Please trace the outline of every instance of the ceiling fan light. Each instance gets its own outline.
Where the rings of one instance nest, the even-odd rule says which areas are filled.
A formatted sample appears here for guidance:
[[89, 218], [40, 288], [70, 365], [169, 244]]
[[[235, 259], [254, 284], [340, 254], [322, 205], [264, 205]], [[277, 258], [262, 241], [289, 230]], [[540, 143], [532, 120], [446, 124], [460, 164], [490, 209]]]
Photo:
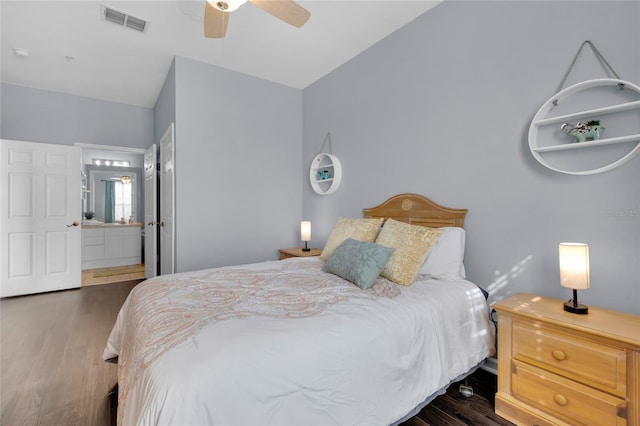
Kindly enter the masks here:
[[221, 11], [226, 12], [231, 12], [236, 10], [248, 0], [207, 0], [211, 6]]

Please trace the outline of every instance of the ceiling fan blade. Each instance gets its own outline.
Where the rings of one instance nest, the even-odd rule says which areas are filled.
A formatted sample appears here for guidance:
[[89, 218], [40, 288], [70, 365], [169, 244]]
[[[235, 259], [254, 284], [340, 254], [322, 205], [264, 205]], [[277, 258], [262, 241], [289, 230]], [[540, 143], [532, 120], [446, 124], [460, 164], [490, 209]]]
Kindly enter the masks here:
[[300, 27], [306, 23], [310, 16], [310, 12], [296, 3], [292, 0], [249, 0], [255, 5], [270, 14], [296, 27]]
[[207, 1], [205, 1], [204, 31], [204, 33], [206, 38], [223, 38], [226, 33], [229, 17], [229, 13], [223, 12], [214, 7]]

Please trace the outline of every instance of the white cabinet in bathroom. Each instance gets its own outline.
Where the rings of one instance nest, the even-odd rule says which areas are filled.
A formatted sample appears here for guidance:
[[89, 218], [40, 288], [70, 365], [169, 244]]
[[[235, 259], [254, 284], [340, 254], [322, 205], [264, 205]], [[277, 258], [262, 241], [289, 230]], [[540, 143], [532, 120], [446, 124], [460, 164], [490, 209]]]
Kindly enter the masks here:
[[99, 225], [83, 226], [82, 233], [83, 246], [82, 255], [82, 269], [90, 269], [121, 266], [132, 265], [141, 263], [141, 237], [141, 224], [133, 224], [131, 225]]

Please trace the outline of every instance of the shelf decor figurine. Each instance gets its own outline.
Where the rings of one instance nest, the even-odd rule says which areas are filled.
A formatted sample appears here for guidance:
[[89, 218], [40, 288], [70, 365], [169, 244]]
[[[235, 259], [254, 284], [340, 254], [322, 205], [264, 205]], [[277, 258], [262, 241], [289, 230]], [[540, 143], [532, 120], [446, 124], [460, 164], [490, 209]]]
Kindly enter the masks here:
[[320, 170], [322, 171], [318, 171], [317, 176], [318, 174], [318, 180], [324, 180], [331, 179], [332, 177], [331, 172], [328, 170]]
[[575, 137], [577, 142], [582, 142], [592, 140], [599, 140], [603, 135], [605, 128], [601, 126], [599, 120], [590, 120], [585, 123], [579, 122], [575, 125], [568, 123], [561, 124], [561, 130]]

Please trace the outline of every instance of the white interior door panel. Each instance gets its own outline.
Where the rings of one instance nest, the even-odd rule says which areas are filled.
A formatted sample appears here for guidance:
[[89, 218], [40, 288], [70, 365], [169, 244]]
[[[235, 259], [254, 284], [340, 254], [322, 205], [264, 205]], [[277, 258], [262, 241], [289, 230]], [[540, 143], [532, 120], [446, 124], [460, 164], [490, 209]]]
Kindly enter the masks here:
[[12, 296], [81, 287], [81, 202], [80, 149], [72, 146], [5, 140], [1, 140], [0, 155], [0, 263], [0, 297]]
[[148, 279], [157, 276], [158, 254], [157, 206], [158, 194], [157, 159], [157, 145], [153, 144], [144, 154], [144, 192], [145, 206], [144, 210], [145, 214], [144, 222], [145, 230], [145, 277]]

